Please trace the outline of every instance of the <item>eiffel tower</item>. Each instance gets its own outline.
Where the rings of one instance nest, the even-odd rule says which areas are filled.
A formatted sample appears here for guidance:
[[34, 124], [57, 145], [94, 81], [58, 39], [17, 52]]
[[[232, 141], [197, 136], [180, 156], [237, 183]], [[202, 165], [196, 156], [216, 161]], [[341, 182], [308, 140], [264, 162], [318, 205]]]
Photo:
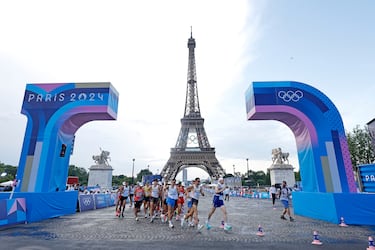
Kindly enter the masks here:
[[203, 124], [204, 124], [204, 120], [201, 116], [198, 97], [195, 58], [194, 51], [196, 44], [191, 31], [191, 36], [188, 41], [189, 56], [187, 82], [187, 90], [184, 116], [181, 120], [181, 128], [175, 147], [171, 148], [170, 157], [161, 172], [161, 176], [167, 181], [175, 178], [180, 171], [189, 167], [197, 167], [202, 169], [208, 173], [211, 178], [216, 179], [225, 175], [225, 172], [215, 156], [215, 148], [210, 146]]

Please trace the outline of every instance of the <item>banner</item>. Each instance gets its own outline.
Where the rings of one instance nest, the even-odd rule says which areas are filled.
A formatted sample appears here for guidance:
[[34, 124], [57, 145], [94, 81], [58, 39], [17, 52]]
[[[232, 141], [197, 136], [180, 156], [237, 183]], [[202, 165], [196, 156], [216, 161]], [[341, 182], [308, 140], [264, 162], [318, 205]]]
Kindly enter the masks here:
[[89, 194], [82, 194], [78, 196], [79, 202], [80, 212], [87, 211], [87, 210], [91, 210], [95, 209], [95, 206], [94, 199], [93, 195]]
[[360, 165], [358, 166], [360, 171], [360, 176], [362, 183], [364, 193], [365, 192], [370, 192], [375, 193], [375, 164], [367, 164], [365, 165]]
[[95, 207], [96, 209], [103, 208], [107, 207], [107, 203], [106, 194], [96, 194], [94, 195], [95, 203]]
[[110, 196], [109, 205], [107, 206], [115, 206], [117, 201], [117, 194], [115, 193], [111, 193]]

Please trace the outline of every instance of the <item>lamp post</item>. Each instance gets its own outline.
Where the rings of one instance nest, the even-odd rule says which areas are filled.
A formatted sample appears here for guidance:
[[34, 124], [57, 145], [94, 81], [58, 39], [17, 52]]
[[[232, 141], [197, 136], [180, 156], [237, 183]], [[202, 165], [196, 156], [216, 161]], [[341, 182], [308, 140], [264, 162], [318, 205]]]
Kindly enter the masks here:
[[134, 184], [134, 164], [135, 160], [133, 157], [132, 162], [133, 160], [132, 169], [132, 184]]
[[233, 174], [235, 177], [235, 165], [233, 163]]
[[248, 160], [250, 159], [246, 158], [247, 164], [247, 178], [249, 178], [249, 169]]

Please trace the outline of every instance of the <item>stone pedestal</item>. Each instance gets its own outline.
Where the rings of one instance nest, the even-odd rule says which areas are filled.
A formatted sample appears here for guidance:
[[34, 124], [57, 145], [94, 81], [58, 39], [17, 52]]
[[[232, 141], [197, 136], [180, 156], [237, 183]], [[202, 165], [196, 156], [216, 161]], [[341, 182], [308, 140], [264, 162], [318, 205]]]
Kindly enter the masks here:
[[282, 164], [276, 163], [276, 164], [272, 164], [270, 168], [267, 169], [271, 172], [270, 173], [271, 185], [280, 184], [285, 180], [287, 182], [287, 186], [292, 188], [295, 184], [295, 176], [293, 170], [294, 169], [292, 165], [288, 164], [280, 163]]
[[94, 165], [89, 168], [88, 186], [100, 186], [100, 188], [109, 189], [113, 188], [112, 187], [112, 173], [113, 169], [111, 166], [104, 164], [100, 164], [98, 165]]

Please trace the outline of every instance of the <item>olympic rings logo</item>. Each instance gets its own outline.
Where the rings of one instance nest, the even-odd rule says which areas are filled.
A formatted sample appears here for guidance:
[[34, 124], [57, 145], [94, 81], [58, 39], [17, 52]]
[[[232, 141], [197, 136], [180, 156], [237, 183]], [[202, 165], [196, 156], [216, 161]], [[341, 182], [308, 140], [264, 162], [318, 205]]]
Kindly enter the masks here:
[[189, 137], [189, 141], [192, 143], [196, 144], [197, 143], [197, 139], [195, 135], [190, 135]]
[[90, 205], [91, 201], [91, 198], [84, 198], [83, 201], [84, 205], [86, 206]]
[[290, 90], [288, 91], [279, 91], [278, 93], [278, 97], [282, 99], [286, 102], [291, 102], [289, 101], [298, 102], [303, 96], [303, 92], [299, 90], [295, 91], [295, 92]]

